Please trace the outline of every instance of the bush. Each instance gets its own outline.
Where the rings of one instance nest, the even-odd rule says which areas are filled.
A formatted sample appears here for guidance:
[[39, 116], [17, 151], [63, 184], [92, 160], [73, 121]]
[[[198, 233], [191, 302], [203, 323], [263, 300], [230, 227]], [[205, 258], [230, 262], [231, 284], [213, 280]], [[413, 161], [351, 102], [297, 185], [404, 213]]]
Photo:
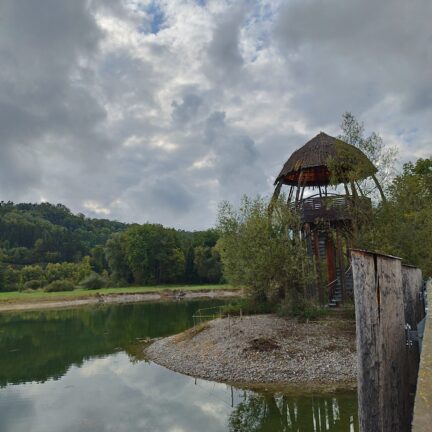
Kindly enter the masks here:
[[327, 314], [329, 310], [322, 307], [310, 300], [301, 299], [294, 302], [285, 302], [280, 305], [277, 312], [279, 316], [292, 316], [300, 318], [307, 320], [315, 320]]
[[34, 279], [28, 281], [23, 284], [23, 289], [26, 290], [33, 290], [41, 288], [43, 286], [43, 282], [40, 280]]
[[257, 303], [279, 303], [289, 296], [293, 299], [301, 298], [309, 282], [315, 280], [313, 261], [308, 254], [305, 240], [299, 235], [301, 228], [301, 222], [298, 214], [292, 211], [286, 204], [286, 199], [281, 196], [269, 202], [263, 198], [250, 199], [245, 196], [238, 211], [228, 203], [223, 203], [219, 210], [218, 225], [221, 234], [216, 247], [222, 259], [224, 273], [230, 283], [234, 285], [246, 287], [249, 298]]
[[230, 315], [234, 316], [236, 315], [240, 315], [240, 312], [245, 315], [265, 314], [269, 313], [273, 313], [277, 310], [277, 305], [273, 303], [267, 302], [261, 303], [253, 300], [253, 299], [248, 298], [246, 299], [241, 299], [232, 303], [223, 306], [221, 310], [224, 316]]
[[80, 286], [84, 288], [89, 290], [93, 290], [102, 288], [107, 287], [108, 283], [103, 277], [98, 274], [94, 272], [93, 271], [90, 275], [85, 278], [80, 282]]
[[75, 286], [71, 281], [67, 280], [56, 280], [45, 286], [44, 291], [47, 292], [56, 292], [69, 291], [73, 291], [75, 288]]

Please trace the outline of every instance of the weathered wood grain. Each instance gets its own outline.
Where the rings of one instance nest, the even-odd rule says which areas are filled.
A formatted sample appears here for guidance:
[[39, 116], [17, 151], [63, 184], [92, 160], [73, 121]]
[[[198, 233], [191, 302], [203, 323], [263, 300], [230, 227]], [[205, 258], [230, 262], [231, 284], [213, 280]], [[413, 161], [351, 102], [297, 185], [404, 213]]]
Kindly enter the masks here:
[[354, 289], [356, 324], [357, 361], [358, 365], [358, 390], [360, 432], [373, 431], [378, 432], [382, 430], [382, 419], [380, 414], [379, 399], [380, 381], [379, 366], [379, 311], [375, 277], [375, 265], [373, 256], [360, 252], [352, 251], [352, 264], [354, 283]]
[[[404, 296], [404, 306], [405, 322], [410, 325], [411, 329], [416, 330], [418, 322], [424, 317], [424, 309], [420, 294], [423, 283], [422, 273], [420, 269], [410, 266], [403, 265], [402, 268], [403, 292]], [[418, 373], [419, 369], [420, 353], [418, 344], [414, 342], [408, 347], [406, 360], [408, 369], [407, 376], [407, 390], [409, 394], [407, 398], [407, 421], [411, 423], [414, 406], [414, 400], [416, 389]]]
[[404, 298], [402, 286], [402, 272], [401, 261], [397, 258], [362, 251], [354, 250], [352, 256], [356, 318], [358, 369], [359, 424], [361, 432], [406, 432], [408, 425], [407, 418], [406, 385], [407, 379], [405, 331]]

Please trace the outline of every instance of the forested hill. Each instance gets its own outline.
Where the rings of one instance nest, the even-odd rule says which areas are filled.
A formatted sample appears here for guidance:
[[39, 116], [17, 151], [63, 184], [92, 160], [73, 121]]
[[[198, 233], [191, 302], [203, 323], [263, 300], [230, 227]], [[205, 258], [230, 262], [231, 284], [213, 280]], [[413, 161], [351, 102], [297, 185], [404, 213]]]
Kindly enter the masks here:
[[17, 264], [24, 264], [58, 262], [78, 262], [85, 256], [90, 254], [91, 249], [98, 245], [104, 245], [113, 233], [125, 230], [129, 225], [120, 222], [103, 219], [90, 219], [81, 214], [74, 215], [66, 206], [60, 204], [40, 203], [42, 204], [22, 203], [18, 204], [0, 201], [0, 260], [6, 263]]
[[[0, 291], [9, 291], [27, 289], [68, 290], [79, 284], [94, 288], [106, 286], [144, 285], [168, 283], [218, 283], [223, 279], [220, 258], [216, 245], [219, 234], [213, 228], [205, 231], [187, 232], [164, 227], [159, 224], [126, 224], [105, 219], [90, 219], [81, 214], [74, 215], [68, 208], [61, 204], [19, 204], [0, 202]], [[54, 282], [61, 284], [53, 287]]]

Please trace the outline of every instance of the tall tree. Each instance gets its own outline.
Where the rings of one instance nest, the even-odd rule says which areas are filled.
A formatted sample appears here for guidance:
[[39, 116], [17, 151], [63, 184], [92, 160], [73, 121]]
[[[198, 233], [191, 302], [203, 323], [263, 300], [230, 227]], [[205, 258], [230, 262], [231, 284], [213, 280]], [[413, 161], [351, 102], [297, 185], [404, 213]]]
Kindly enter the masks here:
[[308, 276], [313, 276], [312, 266], [306, 250], [305, 244], [299, 235], [300, 227], [300, 221], [297, 215], [292, 212], [285, 202], [285, 197], [281, 196], [277, 201], [273, 201], [273, 211], [269, 217], [267, 200], [261, 198], [251, 199], [244, 197], [239, 210], [235, 209], [228, 203], [224, 203], [220, 208], [218, 225], [221, 236], [217, 245], [217, 249], [221, 255], [225, 277], [233, 284], [246, 286], [252, 298], [260, 302], [264, 302], [272, 298], [278, 300], [289, 297], [292, 302], [296, 303], [303, 298]]
[[[397, 149], [393, 147], [384, 144], [383, 140], [376, 132], [372, 132], [369, 136], [365, 136], [364, 124], [359, 122], [351, 112], [345, 112], [342, 116], [341, 128], [342, 132], [339, 136], [340, 139], [360, 149], [376, 167], [378, 170], [377, 175], [377, 179], [385, 191], [387, 191], [395, 174], [395, 163], [397, 155]], [[369, 179], [360, 182], [362, 191], [369, 196], [377, 196], [377, 187], [375, 183]]]

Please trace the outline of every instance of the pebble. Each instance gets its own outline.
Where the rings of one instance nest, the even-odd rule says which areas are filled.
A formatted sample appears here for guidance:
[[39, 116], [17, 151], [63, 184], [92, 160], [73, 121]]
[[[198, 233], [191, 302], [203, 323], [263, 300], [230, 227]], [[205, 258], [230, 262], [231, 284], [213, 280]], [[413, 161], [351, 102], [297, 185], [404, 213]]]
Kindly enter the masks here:
[[[340, 331], [341, 322], [325, 321], [302, 323], [294, 319], [281, 318], [271, 315], [255, 315], [240, 318], [220, 319], [209, 322], [207, 328], [190, 338], [180, 338], [178, 342], [176, 335], [159, 339], [145, 349], [145, 354], [148, 359], [177, 372], [214, 381], [248, 384], [301, 384], [305, 383], [334, 384], [353, 383], [356, 379], [356, 364], [355, 339], [352, 322], [341, 323], [350, 331]], [[265, 344], [262, 350], [251, 350], [251, 344], [258, 338], [271, 341], [277, 344], [278, 349], [265, 350]]]

